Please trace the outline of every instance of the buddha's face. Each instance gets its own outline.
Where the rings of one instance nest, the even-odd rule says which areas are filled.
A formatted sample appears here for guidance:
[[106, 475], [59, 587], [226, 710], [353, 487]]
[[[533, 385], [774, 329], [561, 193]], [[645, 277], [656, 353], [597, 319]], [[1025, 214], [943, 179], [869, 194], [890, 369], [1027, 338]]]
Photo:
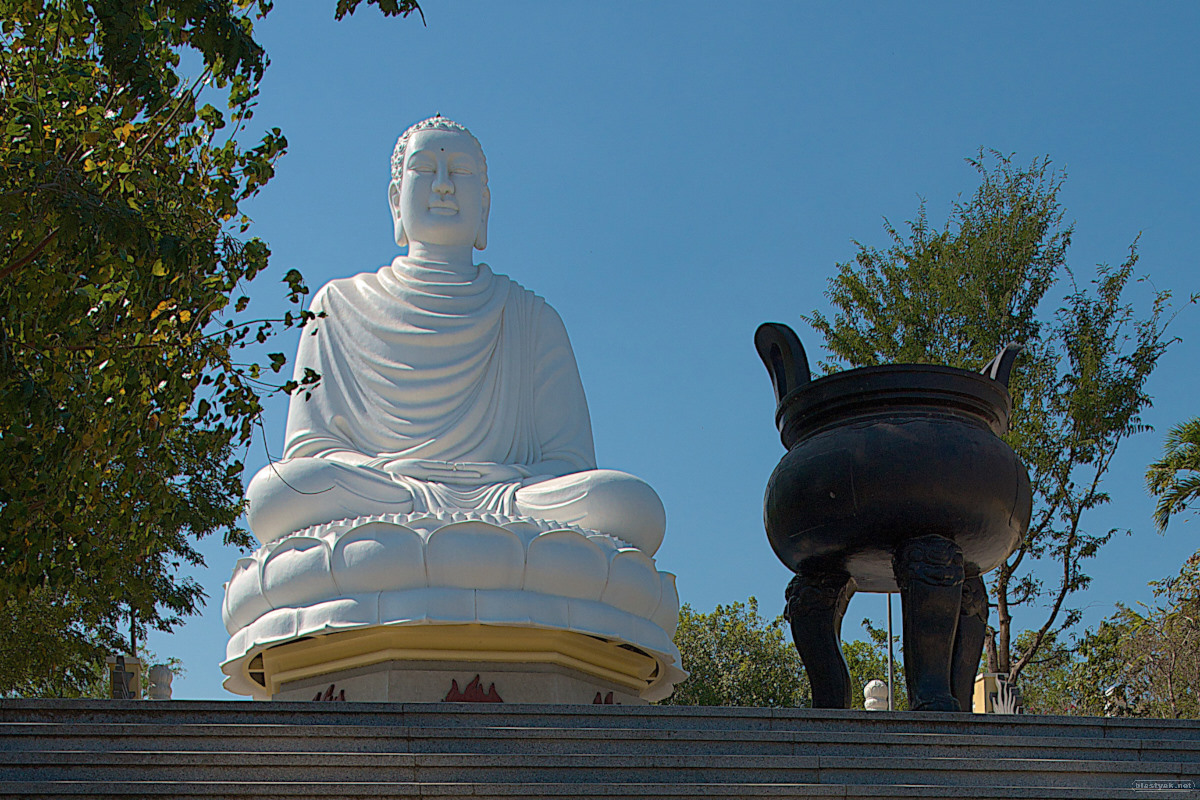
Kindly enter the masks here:
[[393, 212], [397, 217], [409, 242], [442, 246], [484, 246], [489, 197], [484, 180], [484, 162], [477, 142], [470, 136], [461, 132], [432, 129], [416, 132], [410, 137], [405, 153], [401, 183], [391, 185], [389, 196]]

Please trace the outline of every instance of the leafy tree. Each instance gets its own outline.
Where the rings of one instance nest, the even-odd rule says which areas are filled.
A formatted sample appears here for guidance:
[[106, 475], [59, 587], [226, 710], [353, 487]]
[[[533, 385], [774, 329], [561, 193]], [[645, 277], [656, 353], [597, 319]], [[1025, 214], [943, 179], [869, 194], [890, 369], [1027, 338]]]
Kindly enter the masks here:
[[1176, 577], [1150, 583], [1156, 601], [1153, 605], [1141, 604], [1136, 608], [1118, 604], [1114, 613], [1094, 630], [1086, 631], [1075, 648], [1055, 648], [1065, 659], [1054, 667], [1052, 676], [1039, 675], [1038, 680], [1022, 682], [1028, 698], [1032, 685], [1054, 699], [1044, 708], [1035, 708], [1044, 713], [1175, 718], [1200, 718], [1200, 595], [1200, 552], [1187, 560]]
[[[848, 666], [852, 684], [852, 708], [860, 709], [865, 707], [864, 691], [866, 684], [873, 680], [880, 680], [886, 683], [888, 675], [888, 653], [887, 630], [874, 627], [869, 619], [864, 619], [862, 623], [868, 633], [870, 641], [865, 642], [860, 640], [842, 643], [843, 654]], [[908, 709], [907, 691], [901, 652], [897, 652], [893, 667], [893, 710], [901, 711]], [[893, 645], [899, 645], [899, 637], [894, 637]]]
[[[367, 0], [368, 5], [377, 5], [382, 13], [386, 16], [398, 16], [406, 17], [416, 11], [424, 22], [424, 14], [416, 0]], [[335, 19], [340, 20], [347, 15], [352, 15], [362, 0], [338, 0], [335, 13]]]
[[[878, 645], [858, 640], [843, 643], [843, 653], [849, 669], [852, 684], [851, 709], [865, 709], [864, 689], [869, 681], [876, 680], [887, 682], [887, 650], [881, 651]], [[907, 695], [902, 665], [898, 662], [894, 665], [893, 696], [893, 710], [899, 711], [908, 710]]]
[[[69, 636], [58, 635], [46, 636], [45, 631], [74, 631], [77, 626], [76, 617], [77, 610], [68, 605], [49, 604], [36, 607], [38, 615], [4, 616], [0, 621], [0, 629], [6, 633], [0, 640], [0, 686], [5, 687], [0, 697], [108, 698], [110, 694], [110, 678], [103, 658], [95, 658], [86, 645], [80, 646]], [[142, 699], [148, 698], [148, 667], [164, 660], [143, 648], [137, 653], [143, 664]], [[186, 673], [182, 663], [174, 657], [165, 660], [177, 679]]]
[[[1021, 701], [1025, 713], [1038, 714], [1073, 715], [1081, 714], [1080, 701], [1074, 679], [1079, 666], [1077, 651], [1061, 642], [1057, 633], [1051, 633], [1044, 637], [1036, 657], [1030, 659], [1022, 673], [1021, 684]], [[1020, 655], [1028, 648], [1036, 631], [1025, 630], [1018, 635], [1014, 644], [1014, 651]]]
[[[1150, 583], [1156, 601], [1153, 605], [1139, 604], [1136, 608], [1118, 604], [1114, 613], [1094, 630], [1085, 631], [1075, 647], [1063, 646], [1056, 638], [1046, 637], [1038, 658], [1032, 660], [1023, 674], [1022, 689], [1026, 710], [1032, 713], [1155, 717], [1162, 718], [1200, 718], [1200, 579], [1200, 552], [1187, 560], [1176, 577]], [[1017, 641], [1018, 651], [1034, 632], [1025, 630]]]
[[1200, 551], [1185, 562], [1178, 575], [1150, 584], [1157, 602], [1153, 605], [1138, 604], [1141, 610], [1118, 604], [1116, 613], [1106, 623], [1112, 640], [1108, 662], [1117, 665], [1115, 686], [1125, 706], [1125, 712], [1133, 715], [1172, 718], [1200, 718]]
[[735, 602], [727, 606], [719, 605], [709, 614], [697, 613], [687, 603], [681, 608], [679, 625], [674, 640], [682, 655], [683, 668], [690, 672], [690, 677], [676, 688], [674, 695], [663, 703], [675, 705], [776, 707], [792, 707], [809, 705], [811, 694], [798, 654], [791, 642], [786, 623], [781, 616], [768, 623], [759, 615], [756, 597], [750, 597], [746, 603]]
[[[1010, 341], [1026, 344], [1010, 385], [1014, 406], [1011, 431], [1006, 438], [1029, 467], [1035, 498], [1033, 520], [1028, 534], [1008, 560], [989, 576], [991, 600], [997, 611], [988, 650], [994, 657], [988, 671], [1007, 673], [1014, 682], [1052, 636], [1078, 622], [1079, 612], [1067, 606], [1069, 597], [1089, 584], [1084, 561], [1095, 556], [1116, 531], [1092, 528], [1088, 512], [1110, 501], [1101, 484], [1121, 441], [1145, 428], [1139, 415], [1150, 401], [1144, 386], [1168, 344], [1169, 293], [1155, 293], [1148, 309], [1138, 314], [1128, 298], [1137, 258], [1136, 239], [1120, 267], [1100, 266], [1090, 284], [1081, 285], [1066, 263], [1074, 227], [1064, 223], [1059, 193], [1065, 175], [1040, 158], [1023, 170], [999, 152], [981, 153], [968, 161], [979, 174], [980, 185], [970, 198], [954, 204], [948, 221], [939, 229], [929, 223], [923, 202], [904, 234], [889, 223], [884, 226], [893, 243], [884, 251], [859, 243], [856, 260], [839, 265], [827, 291], [834, 317], [816, 311], [807, 319], [823, 336], [833, 358], [824, 369], [903, 362], [936, 363], [978, 370]], [[1014, 613], [1040, 606], [1045, 615], [1019, 649], [1015, 647]], [[1048, 292], [1057, 285], [1065, 286], [1065, 296], [1055, 313], [1045, 313]]]
[[105, 697], [103, 662], [92, 649], [88, 627], [82, 622], [85, 612], [82, 601], [69, 597], [54, 597], [46, 588], [38, 587], [20, 602], [11, 601], [0, 609], [0, 696], [81, 697]]
[[1095, 631], [1089, 630], [1084, 633], [1073, 651], [1066, 687], [1073, 699], [1062, 713], [1095, 716], [1109, 715], [1114, 716], [1127, 714], [1126, 694], [1124, 686], [1128, 665], [1122, 662], [1122, 641], [1128, 633], [1123, 624], [1110, 619], [1102, 622]]
[[[238, 205], [268, 182], [287, 141], [274, 129], [248, 148], [241, 141], [268, 58], [253, 36], [253, 20], [270, 10], [270, 0], [43, 0], [0, 0], [0, 452], [0, 612], [7, 644], [62, 665], [65, 680], [81, 674], [109, 647], [133, 648], [132, 640], [150, 627], [166, 630], [204, 601], [202, 587], [177, 575], [181, 565], [201, 563], [193, 541], [219, 531], [228, 543], [246, 547], [250, 539], [235, 523], [241, 511], [241, 464], [234, 451], [251, 437], [263, 392], [298, 387], [263, 382], [286, 363], [277, 352], [262, 366], [238, 354], [246, 345], [265, 343], [273, 327], [301, 324], [307, 316], [297, 308], [278, 321], [245, 319], [247, 284], [267, 266], [267, 245], [245, 236], [249, 223]], [[4, 671], [0, 692], [36, 686], [45, 669], [32, 662], [25, 676]], [[298, 306], [307, 290], [294, 269], [285, 276], [288, 298]], [[373, 0], [385, 14], [410, 14], [416, 3]], [[178, 71], [185, 50], [198, 56], [199, 74], [188, 77]], [[359, 0], [339, 0], [337, 14], [351, 13]]]
[[[800, 658], [792, 642], [789, 628], [782, 615], [769, 622], [760, 617], [756, 598], [751, 597], [745, 603], [719, 604], [711, 614], [698, 613], [687, 604], [682, 607], [675, 641], [690, 676], [664, 704], [677, 705], [775, 707], [805, 707], [811, 705], [811, 690]], [[853, 641], [842, 645], [853, 683], [853, 708], [864, 708], [863, 688], [870, 680], [887, 678], [886, 632], [869, 628], [873, 642]], [[907, 709], [907, 703], [902, 680], [897, 680], [894, 697], [896, 710]], [[897, 661], [896, 674], [901, 677], [903, 667]]]
[[1200, 416], [1171, 429], [1165, 443], [1163, 457], [1149, 467], [1146, 478], [1149, 489], [1159, 500], [1154, 516], [1159, 530], [1165, 530], [1171, 516], [1181, 512], [1192, 503], [1200, 500]]

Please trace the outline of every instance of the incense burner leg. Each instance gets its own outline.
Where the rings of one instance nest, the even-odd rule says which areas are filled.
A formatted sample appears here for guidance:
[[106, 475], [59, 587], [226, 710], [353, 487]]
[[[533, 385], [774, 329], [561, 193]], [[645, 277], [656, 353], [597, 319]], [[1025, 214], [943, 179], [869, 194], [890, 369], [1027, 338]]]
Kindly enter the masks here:
[[976, 575], [965, 579], [963, 584], [961, 609], [955, 643], [952, 668], [952, 690], [963, 712], [971, 712], [974, 683], [983, 649], [989, 611], [988, 598], [985, 585], [981, 576]]
[[901, 595], [906, 678], [910, 709], [918, 711], [959, 711], [962, 707], [951, 691], [952, 662], [963, 596], [964, 564], [961, 550], [952, 540], [936, 535], [928, 535], [905, 541], [893, 554], [893, 568]]
[[850, 708], [852, 681], [841, 649], [841, 624], [850, 599], [855, 590], [855, 583], [848, 573], [840, 571], [805, 572], [795, 576], [787, 587], [785, 616], [790, 624], [794, 641], [807, 673], [812, 690], [813, 708]]

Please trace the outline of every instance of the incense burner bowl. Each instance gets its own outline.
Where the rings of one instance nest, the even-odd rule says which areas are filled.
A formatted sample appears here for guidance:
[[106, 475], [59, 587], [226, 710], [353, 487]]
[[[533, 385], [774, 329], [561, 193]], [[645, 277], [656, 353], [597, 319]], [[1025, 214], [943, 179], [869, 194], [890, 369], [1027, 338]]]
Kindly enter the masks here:
[[987, 619], [987, 599], [981, 575], [999, 565], [1017, 547], [1029, 524], [1033, 497], [1026, 467], [1000, 436], [1007, 431], [1011, 405], [1006, 383], [1019, 346], [1009, 346], [981, 373], [936, 365], [904, 364], [859, 368], [812, 380], [802, 345], [788, 326], [767, 322], [756, 333], [756, 346], [772, 378], [777, 398], [776, 421], [786, 452], [768, 481], [764, 504], [764, 528], [777, 557], [796, 574], [788, 589], [788, 616], [813, 688], [814, 706], [849, 707], [850, 680], [840, 650], [840, 622], [854, 591], [901, 593], [909, 703], [916, 710], [968, 710]]

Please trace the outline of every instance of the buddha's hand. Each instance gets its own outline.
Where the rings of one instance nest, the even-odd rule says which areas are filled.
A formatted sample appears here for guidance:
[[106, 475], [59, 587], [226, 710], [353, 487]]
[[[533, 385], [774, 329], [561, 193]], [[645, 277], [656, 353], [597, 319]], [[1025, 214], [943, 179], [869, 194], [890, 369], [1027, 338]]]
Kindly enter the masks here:
[[461, 462], [456, 465], [460, 468], [481, 475], [477, 482], [485, 484], [496, 484], [520, 481], [530, 474], [528, 470], [516, 465], [503, 464], [490, 462]]
[[385, 472], [395, 475], [400, 475], [426, 481], [454, 485], [480, 486], [521, 480], [525, 474], [515, 466], [482, 462], [450, 462], [422, 459], [401, 458], [391, 460], [379, 467]]

